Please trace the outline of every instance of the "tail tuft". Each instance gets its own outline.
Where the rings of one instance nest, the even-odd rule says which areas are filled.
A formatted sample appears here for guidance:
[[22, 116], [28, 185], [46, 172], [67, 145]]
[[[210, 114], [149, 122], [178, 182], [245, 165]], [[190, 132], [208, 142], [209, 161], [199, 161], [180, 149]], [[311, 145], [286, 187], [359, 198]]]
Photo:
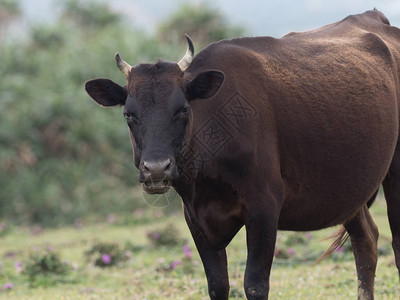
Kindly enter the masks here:
[[343, 246], [347, 240], [348, 240], [349, 236], [345, 228], [342, 226], [338, 231], [331, 236], [325, 239], [330, 239], [334, 238], [335, 239], [331, 245], [314, 263], [314, 265], [329, 257], [334, 253], [336, 249]]

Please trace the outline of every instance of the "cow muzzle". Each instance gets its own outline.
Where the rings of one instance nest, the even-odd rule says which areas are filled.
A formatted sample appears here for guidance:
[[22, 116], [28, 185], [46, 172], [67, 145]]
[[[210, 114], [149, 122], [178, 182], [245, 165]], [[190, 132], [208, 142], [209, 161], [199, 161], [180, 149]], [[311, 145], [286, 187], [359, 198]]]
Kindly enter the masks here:
[[141, 162], [139, 168], [140, 174], [139, 179], [142, 184], [142, 187], [145, 192], [151, 194], [162, 194], [167, 192], [171, 188], [172, 182], [176, 173], [176, 164], [174, 159], [167, 159], [165, 160], [161, 160], [155, 161], [145, 160]]

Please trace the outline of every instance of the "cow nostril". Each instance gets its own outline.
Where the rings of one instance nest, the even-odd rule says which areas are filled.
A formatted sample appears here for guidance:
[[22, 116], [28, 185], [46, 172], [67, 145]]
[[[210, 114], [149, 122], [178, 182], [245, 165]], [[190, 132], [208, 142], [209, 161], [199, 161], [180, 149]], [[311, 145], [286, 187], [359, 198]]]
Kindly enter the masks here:
[[156, 162], [150, 161], [144, 161], [142, 167], [142, 172], [143, 172], [145, 176], [155, 176], [163, 174], [168, 175], [173, 172], [173, 169], [174, 165], [172, 160], [171, 159], [167, 159], [163, 161], [154, 161]]

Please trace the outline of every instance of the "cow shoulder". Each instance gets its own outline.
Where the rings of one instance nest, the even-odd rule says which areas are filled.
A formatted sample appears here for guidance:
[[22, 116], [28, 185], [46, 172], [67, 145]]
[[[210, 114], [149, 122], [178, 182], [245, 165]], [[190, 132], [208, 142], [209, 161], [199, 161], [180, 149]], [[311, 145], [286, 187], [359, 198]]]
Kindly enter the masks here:
[[362, 48], [370, 54], [381, 57], [389, 62], [391, 61], [391, 55], [392, 57], [391, 51], [386, 42], [377, 34], [370, 32], [366, 32], [368, 33], [363, 33], [360, 38]]
[[374, 26], [373, 23], [389, 25], [391, 24], [384, 14], [379, 11], [375, 9], [374, 10], [370, 10], [365, 12], [365, 13], [360, 14], [350, 15], [342, 20], [342, 21], [338, 23], [351, 23], [360, 25], [363, 27], [367, 27]]

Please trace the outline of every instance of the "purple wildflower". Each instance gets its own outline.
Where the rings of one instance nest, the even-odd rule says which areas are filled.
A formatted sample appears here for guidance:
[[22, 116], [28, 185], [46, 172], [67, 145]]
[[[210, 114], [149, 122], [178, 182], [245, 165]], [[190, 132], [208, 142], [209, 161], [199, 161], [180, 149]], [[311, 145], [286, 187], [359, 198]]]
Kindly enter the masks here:
[[19, 261], [15, 263], [15, 268], [18, 274], [19, 273], [22, 271], [22, 263]]
[[160, 237], [161, 236], [160, 233], [156, 232], [155, 233], [154, 232], [152, 236], [154, 240], [158, 240]]
[[4, 285], [4, 289], [12, 289], [13, 288], [13, 284], [11, 283], [7, 283]]
[[74, 225], [76, 229], [81, 229], [83, 226], [82, 220], [78, 219], [77, 218], [74, 222]]
[[344, 248], [339, 246], [340, 247], [337, 247], [335, 251], [339, 253], [343, 253], [344, 252]]
[[294, 249], [292, 248], [290, 248], [287, 250], [290, 255], [295, 255], [296, 253]]
[[192, 256], [192, 253], [190, 249], [189, 245], [184, 245], [183, 247], [183, 251], [186, 257], [190, 258], [191, 260]]
[[116, 218], [115, 214], [108, 214], [107, 217], [107, 222], [111, 224], [115, 223], [116, 219]]
[[275, 244], [274, 255], [274, 257], [277, 257], [279, 251], [280, 251]]
[[172, 262], [170, 268], [172, 269], [170, 270], [174, 270], [181, 262], [179, 260], [175, 260], [177, 261]]
[[102, 262], [107, 265], [111, 263], [111, 256], [108, 254], [103, 254], [101, 260], [102, 258]]
[[142, 217], [144, 213], [144, 210], [140, 208], [138, 209], [134, 212], [134, 216], [137, 217]]

